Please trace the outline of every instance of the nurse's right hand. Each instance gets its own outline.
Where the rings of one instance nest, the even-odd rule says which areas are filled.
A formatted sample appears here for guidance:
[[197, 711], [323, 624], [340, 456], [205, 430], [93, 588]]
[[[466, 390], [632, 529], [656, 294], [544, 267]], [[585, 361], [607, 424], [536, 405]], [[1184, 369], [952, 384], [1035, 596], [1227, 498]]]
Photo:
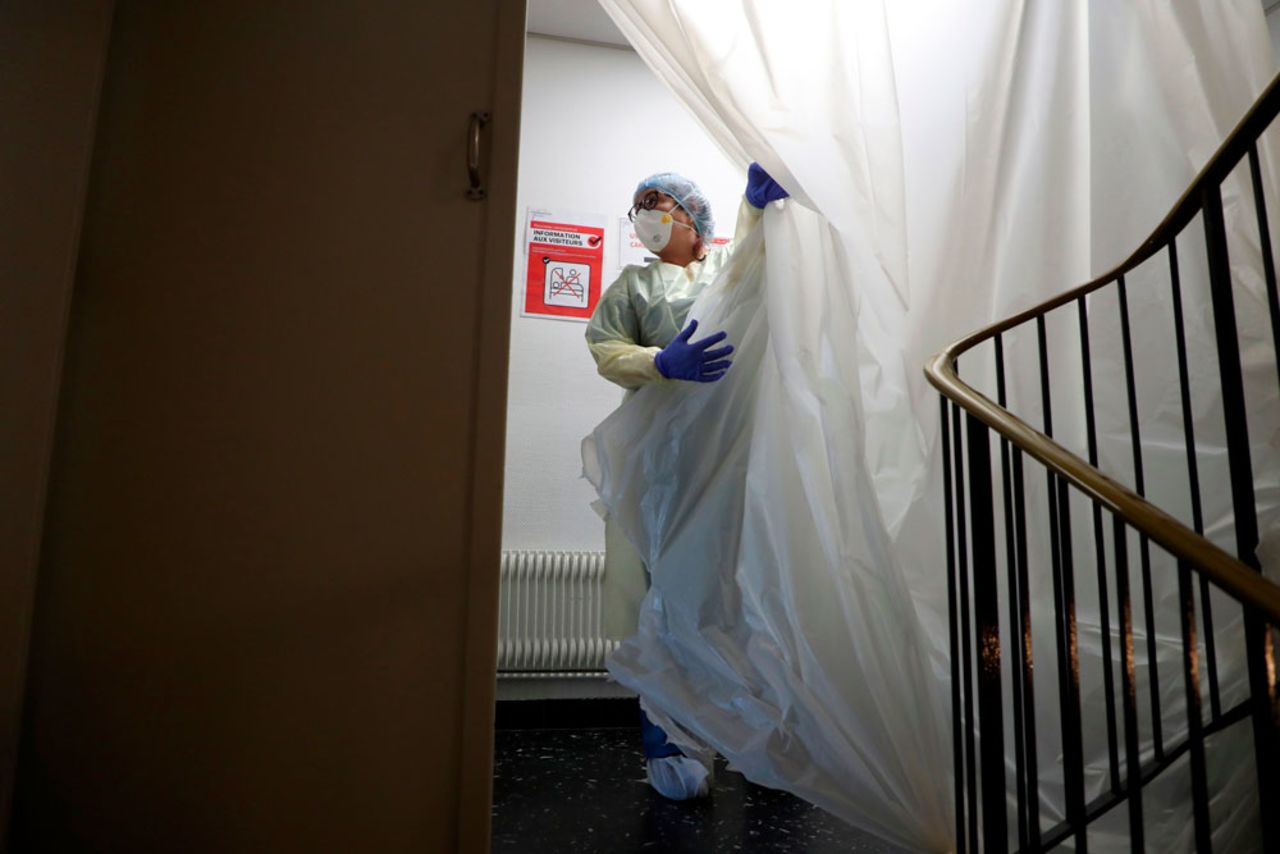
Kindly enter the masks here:
[[728, 336], [722, 331], [693, 342], [689, 340], [698, 327], [697, 320], [691, 320], [669, 345], [655, 356], [655, 365], [664, 378], [698, 382], [713, 382], [722, 378], [732, 363], [727, 358], [735, 349], [730, 345], [712, 349]]

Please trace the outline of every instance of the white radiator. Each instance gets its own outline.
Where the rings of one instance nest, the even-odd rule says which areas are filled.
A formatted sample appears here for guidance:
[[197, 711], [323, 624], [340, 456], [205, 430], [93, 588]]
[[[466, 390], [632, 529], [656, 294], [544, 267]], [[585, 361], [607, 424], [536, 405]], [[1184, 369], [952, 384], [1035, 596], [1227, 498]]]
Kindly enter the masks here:
[[539, 673], [580, 674], [584, 671], [603, 671], [605, 658], [617, 645], [617, 641], [605, 638], [603, 629], [602, 600], [604, 573], [604, 552], [507, 551], [503, 553], [501, 571], [499, 654], [498, 669], [502, 675], [533, 675]]

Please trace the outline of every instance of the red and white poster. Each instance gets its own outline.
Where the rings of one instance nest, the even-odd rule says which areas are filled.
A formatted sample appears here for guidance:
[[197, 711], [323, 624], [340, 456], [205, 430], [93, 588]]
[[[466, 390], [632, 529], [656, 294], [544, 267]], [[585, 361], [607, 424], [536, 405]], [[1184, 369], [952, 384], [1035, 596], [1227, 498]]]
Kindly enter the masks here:
[[606, 218], [602, 216], [557, 214], [544, 210], [529, 209], [525, 243], [526, 268], [523, 315], [582, 321], [589, 319], [599, 301], [602, 289]]

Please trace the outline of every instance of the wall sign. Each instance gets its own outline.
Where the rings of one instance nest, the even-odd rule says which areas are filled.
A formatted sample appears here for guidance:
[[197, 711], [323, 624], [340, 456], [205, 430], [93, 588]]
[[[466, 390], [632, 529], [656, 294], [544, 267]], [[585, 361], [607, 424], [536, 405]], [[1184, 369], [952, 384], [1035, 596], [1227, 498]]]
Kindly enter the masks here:
[[602, 285], [606, 218], [602, 216], [566, 214], [531, 208], [528, 212], [525, 235], [526, 270], [522, 315], [581, 321], [588, 320], [599, 301]]

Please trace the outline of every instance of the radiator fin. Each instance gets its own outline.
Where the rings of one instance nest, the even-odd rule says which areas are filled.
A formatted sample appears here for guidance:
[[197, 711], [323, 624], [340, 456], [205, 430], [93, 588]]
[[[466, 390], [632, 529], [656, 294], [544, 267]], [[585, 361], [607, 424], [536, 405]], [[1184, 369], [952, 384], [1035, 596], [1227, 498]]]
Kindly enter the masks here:
[[606, 657], [617, 647], [617, 641], [606, 638], [603, 629], [602, 598], [604, 578], [604, 552], [534, 551], [508, 551], [503, 553], [501, 569], [500, 620], [498, 668], [500, 673], [603, 671]]

